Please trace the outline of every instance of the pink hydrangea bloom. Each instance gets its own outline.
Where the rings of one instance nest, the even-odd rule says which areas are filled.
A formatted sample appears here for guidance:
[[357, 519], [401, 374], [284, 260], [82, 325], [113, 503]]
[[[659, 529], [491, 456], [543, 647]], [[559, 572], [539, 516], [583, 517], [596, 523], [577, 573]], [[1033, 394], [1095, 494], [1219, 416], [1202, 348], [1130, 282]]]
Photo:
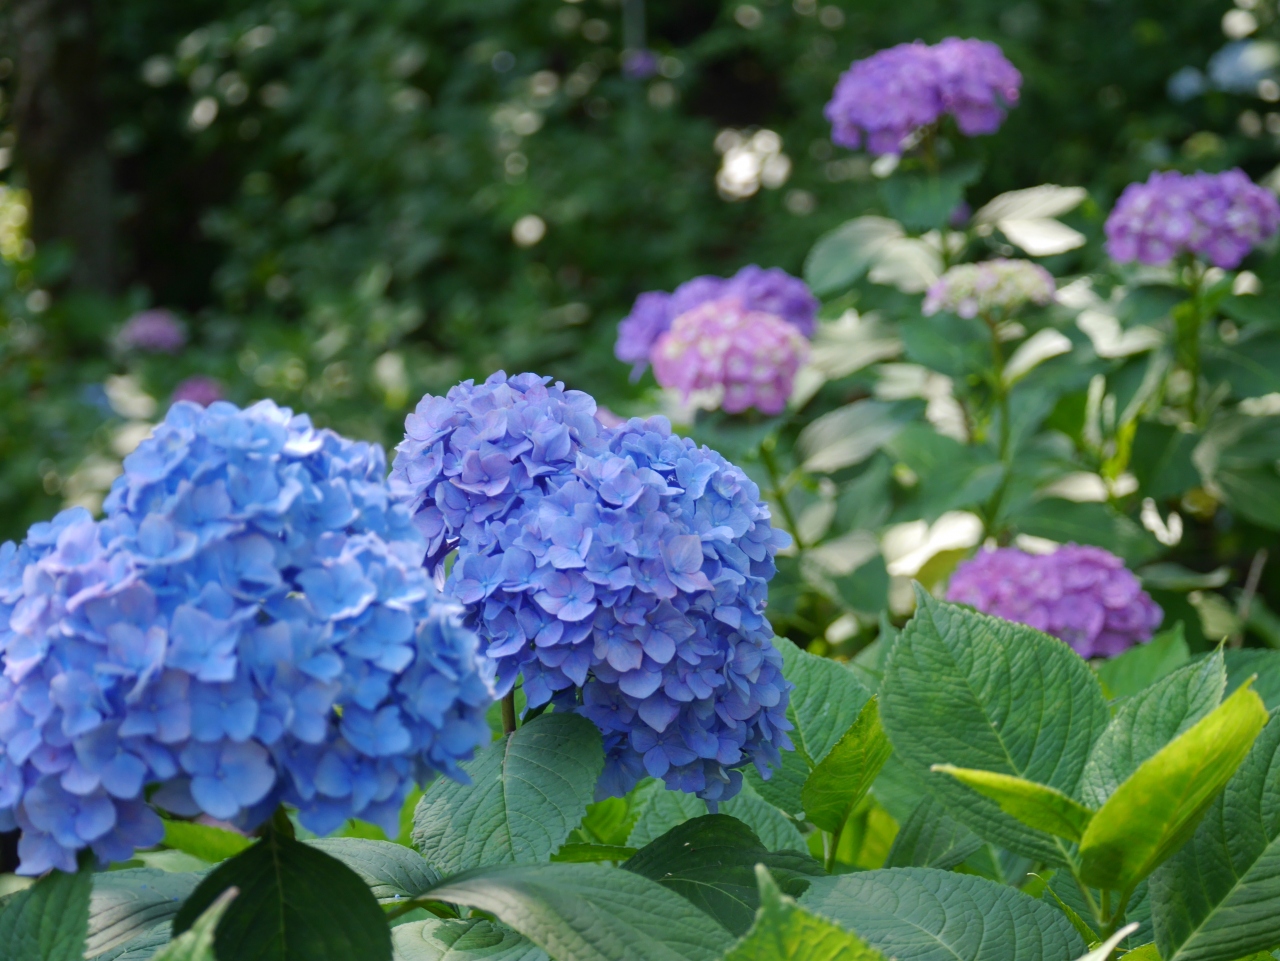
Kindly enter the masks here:
[[967, 319], [997, 311], [1008, 314], [1029, 303], [1044, 305], [1053, 300], [1056, 292], [1055, 278], [1045, 269], [1031, 261], [998, 258], [974, 264], [962, 264], [951, 268], [929, 288], [921, 310], [927, 317], [944, 309]]
[[1027, 625], [1060, 638], [1085, 658], [1116, 656], [1136, 644], [1149, 640], [1163, 619], [1163, 611], [1142, 588], [1138, 578], [1126, 568], [1122, 559], [1099, 547], [1066, 544], [1050, 554], [1034, 555], [1012, 547], [983, 551], [958, 567], [949, 584], [947, 600], [972, 606], [985, 613]]
[[741, 297], [730, 296], [702, 304], [678, 316], [654, 346], [652, 355], [655, 377], [660, 385], [680, 390], [686, 397], [695, 390], [723, 388], [722, 408], [729, 413], [739, 413], [753, 407], [767, 414], [779, 414], [786, 406], [797, 370], [807, 358], [810, 345], [795, 325], [771, 313], [748, 309]]
[[221, 383], [216, 379], [203, 375], [195, 375], [185, 379], [178, 384], [173, 393], [171, 400], [175, 403], [181, 401], [190, 401], [206, 407], [215, 402], [224, 399], [224, 395]]

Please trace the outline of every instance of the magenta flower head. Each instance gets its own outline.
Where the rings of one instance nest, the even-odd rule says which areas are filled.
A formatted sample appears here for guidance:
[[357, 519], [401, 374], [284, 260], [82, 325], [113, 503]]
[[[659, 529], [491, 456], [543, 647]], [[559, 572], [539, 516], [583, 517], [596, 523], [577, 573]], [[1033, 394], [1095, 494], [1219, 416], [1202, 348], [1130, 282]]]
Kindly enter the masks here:
[[919, 41], [889, 48], [852, 64], [839, 80], [824, 114], [833, 126], [833, 141], [854, 150], [864, 145], [873, 154], [900, 154], [905, 141], [916, 131], [952, 114], [962, 134], [972, 136], [994, 133], [1002, 123], [1007, 109], [1018, 102], [1022, 77], [995, 44], [974, 39], [949, 38], [932, 47]]
[[117, 343], [121, 349], [128, 351], [132, 350], [153, 353], [177, 354], [186, 345], [186, 333], [182, 325], [170, 310], [152, 309], [135, 314], [123, 326], [117, 336]]
[[958, 567], [950, 582], [947, 600], [972, 606], [985, 613], [1028, 625], [1062, 639], [1084, 658], [1116, 656], [1136, 644], [1148, 641], [1163, 619], [1163, 611], [1141, 587], [1140, 582], [1119, 557], [1097, 547], [1066, 544], [1051, 554], [1033, 555], [1012, 547], [983, 551]]
[[659, 338], [652, 352], [655, 377], [660, 385], [681, 391], [686, 399], [695, 390], [722, 389], [721, 408], [730, 413], [739, 413], [753, 407], [768, 415], [781, 414], [789, 398], [797, 371], [808, 356], [810, 346], [798, 329], [775, 315], [748, 308], [741, 297], [729, 296], [705, 303], [677, 317], [671, 329]]
[[207, 407], [211, 404], [224, 398], [222, 386], [218, 380], [204, 375], [195, 375], [185, 379], [178, 384], [174, 391], [171, 399], [173, 403], [188, 401]]
[[962, 264], [951, 268], [928, 289], [922, 308], [924, 315], [929, 316], [944, 310], [965, 318], [990, 315], [995, 311], [1006, 317], [1029, 303], [1044, 305], [1055, 299], [1056, 287], [1054, 277], [1045, 269], [1031, 261], [997, 258], [976, 264]]
[[1131, 183], [1122, 193], [1106, 222], [1107, 254], [1120, 263], [1135, 261], [1150, 265], [1163, 265], [1188, 252], [1220, 268], [1235, 269], [1254, 247], [1270, 239], [1280, 228], [1280, 203], [1272, 192], [1253, 183], [1241, 170], [1235, 169], [1216, 174], [1197, 172], [1188, 176], [1176, 171], [1154, 172], [1145, 183]]
[[803, 281], [778, 268], [763, 268], [749, 264], [730, 279], [711, 276], [700, 276], [684, 283], [672, 293], [657, 291], [640, 294], [630, 314], [619, 323], [615, 355], [620, 361], [633, 364], [633, 378], [639, 376], [650, 362], [650, 355], [658, 338], [670, 329], [675, 318], [707, 302], [729, 296], [739, 296], [750, 310], [767, 312], [781, 318], [795, 327], [807, 338], [815, 331], [819, 302]]

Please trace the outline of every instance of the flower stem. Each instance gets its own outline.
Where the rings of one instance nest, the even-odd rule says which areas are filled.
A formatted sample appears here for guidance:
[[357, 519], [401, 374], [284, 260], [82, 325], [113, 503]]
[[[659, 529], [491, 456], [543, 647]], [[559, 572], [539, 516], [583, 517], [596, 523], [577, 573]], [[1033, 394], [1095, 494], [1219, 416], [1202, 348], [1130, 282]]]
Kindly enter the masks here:
[[995, 400], [995, 411], [999, 418], [998, 458], [1004, 469], [1001, 482], [985, 509], [986, 534], [994, 537], [997, 518], [1010, 479], [1011, 465], [1011, 430], [1008, 388], [1005, 379], [1005, 362], [999, 337], [998, 324], [994, 317], [984, 314], [982, 319], [989, 329], [992, 359], [992, 388]]
[[803, 548], [796, 519], [786, 499], [774, 452], [777, 440], [770, 435], [760, 445], [761, 458], [770, 479], [770, 492], [773, 498], [778, 504], [784, 525], [792, 537], [797, 551]]
[[504, 734], [513, 734], [517, 728], [515, 702], [515, 692], [514, 687], [503, 698], [501, 702], [501, 711]]

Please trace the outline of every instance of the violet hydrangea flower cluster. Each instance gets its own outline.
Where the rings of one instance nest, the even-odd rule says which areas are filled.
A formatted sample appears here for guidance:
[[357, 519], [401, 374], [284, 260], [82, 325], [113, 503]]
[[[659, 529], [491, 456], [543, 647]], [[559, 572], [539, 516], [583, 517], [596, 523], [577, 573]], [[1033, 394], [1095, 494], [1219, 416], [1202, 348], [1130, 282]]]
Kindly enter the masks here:
[[424, 545], [405, 507], [390, 496], [380, 447], [348, 441], [266, 401], [242, 411], [221, 401], [206, 408], [180, 402], [126, 461], [98, 522], [78, 508], [33, 528], [24, 544], [0, 547], [0, 821], [21, 828], [21, 872], [76, 869], [76, 851], [89, 846], [102, 860], [123, 860], [161, 838], [163, 826], [144, 798], [144, 789], [159, 784], [150, 802], [179, 816], [208, 815], [252, 828], [283, 801], [296, 806], [303, 825], [321, 834], [355, 816], [395, 829], [408, 788], [439, 770], [451, 775], [489, 736], [484, 714], [492, 699], [492, 666], [478, 654], [478, 638], [460, 624], [458, 606], [439, 599], [420, 564]]
[[778, 268], [766, 269], [750, 265], [743, 268], [731, 279], [702, 275], [683, 284], [672, 293], [657, 291], [641, 294], [627, 317], [619, 323], [615, 355], [620, 361], [633, 364], [633, 374], [638, 376], [650, 361], [657, 340], [671, 328], [677, 317], [707, 302], [737, 296], [748, 310], [771, 314], [794, 326], [805, 338], [811, 337], [815, 330], [819, 302], [803, 281]]
[[445, 589], [462, 601], [497, 665], [499, 693], [511, 690], [519, 674], [531, 708], [553, 701], [559, 709], [576, 710], [594, 721], [604, 734], [607, 760], [598, 795], [622, 795], [647, 774], [712, 801], [730, 798], [741, 788], [740, 768], [753, 761], [764, 775], [790, 745], [786, 715], [789, 687], [764, 609], [776, 551], [788, 538], [772, 528], [755, 484], [718, 454], [673, 435], [662, 417], [606, 428], [597, 421], [592, 398], [529, 373], [510, 378], [499, 372], [480, 385], [467, 381], [441, 397], [425, 397], [407, 421], [407, 437], [398, 450], [392, 479], [408, 497], [431, 548], [426, 562], [433, 566], [454, 547], [459, 551]]
[[928, 316], [944, 310], [965, 318], [991, 315], [996, 312], [1006, 317], [1027, 304], [1046, 305], [1055, 298], [1056, 280], [1044, 267], [1026, 260], [996, 258], [984, 262], [958, 265], [951, 268], [928, 289], [921, 311]]
[[994, 133], [1001, 126], [1007, 109], [1018, 102], [1022, 77], [994, 43], [953, 37], [931, 46], [919, 41], [901, 44], [854, 62], [839, 80], [824, 113], [833, 126], [833, 142], [854, 150], [864, 145], [872, 154], [899, 154], [913, 133], [952, 114], [962, 134], [972, 136]]
[[1066, 544], [1049, 554], [1033, 555], [1012, 547], [984, 551], [959, 566], [951, 580], [946, 599], [970, 605], [987, 614], [1022, 623], [1060, 638], [1084, 658], [1116, 656], [1134, 645], [1149, 640], [1163, 619], [1163, 613], [1120, 558], [1098, 547]]
[[728, 413], [740, 413], [752, 407], [772, 416], [783, 412], [791, 393], [797, 371], [809, 355], [809, 343], [793, 325], [772, 314], [748, 309], [741, 297], [727, 297], [705, 303], [678, 316], [670, 329], [659, 338], [651, 354], [656, 380], [661, 386], [679, 390], [686, 399], [694, 391], [718, 389], [724, 392], [719, 404]]
[[1272, 192], [1254, 183], [1239, 168], [1213, 174], [1202, 172], [1186, 175], [1176, 171], [1154, 172], [1145, 183], [1131, 183], [1122, 193], [1106, 222], [1107, 252], [1115, 261], [1163, 265], [1188, 252], [1222, 269], [1235, 269], [1254, 247], [1274, 236], [1280, 227], [1280, 202]]
[[186, 345], [186, 331], [178, 320], [170, 311], [163, 309], [151, 309], [135, 314], [125, 323], [117, 334], [116, 341], [121, 349], [153, 353], [176, 354]]

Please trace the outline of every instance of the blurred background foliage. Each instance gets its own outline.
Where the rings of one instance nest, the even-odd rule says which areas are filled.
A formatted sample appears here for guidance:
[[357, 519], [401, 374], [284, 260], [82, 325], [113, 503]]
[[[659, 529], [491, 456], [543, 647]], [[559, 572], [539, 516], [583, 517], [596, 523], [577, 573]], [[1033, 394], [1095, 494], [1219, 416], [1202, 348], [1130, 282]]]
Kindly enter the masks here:
[[[995, 40], [1025, 76], [1022, 101], [998, 134], [959, 146], [986, 162], [967, 198], [975, 207], [1002, 191], [1048, 182], [1086, 187], [1090, 198], [1068, 218], [1091, 242], [1052, 261], [1059, 276], [1098, 267], [1102, 220], [1122, 186], [1161, 167], [1216, 170], [1239, 165], [1260, 180], [1276, 165], [1280, 126], [1274, 3], [1134, 0], [829, 0], [269, 0], [11, 0], [0, 15], [0, 536], [13, 537], [66, 503], [96, 504], [127, 454], [186, 376], [211, 375], [237, 403], [269, 395], [349, 434], [393, 445], [417, 396], [499, 368], [555, 374], [623, 414], [651, 409], [651, 379], [631, 384], [612, 355], [615, 326], [639, 292], [754, 263], [799, 271], [814, 240], [854, 215], [885, 212], [879, 176], [867, 156], [834, 149], [821, 109], [849, 61], [898, 42], [961, 35]], [[170, 308], [184, 321], [189, 343], [176, 356], [129, 351], [116, 338], [123, 321], [144, 307]], [[839, 498], [836, 530], [876, 526], [877, 502], [850, 485]], [[918, 315], [890, 292], [859, 306]], [[654, 50], [651, 71], [626, 71], [628, 50]], [[1054, 415], [1068, 427], [1084, 415], [1067, 405]], [[1255, 534], [1232, 555], [1253, 556]], [[1195, 545], [1214, 531], [1209, 515]]]

